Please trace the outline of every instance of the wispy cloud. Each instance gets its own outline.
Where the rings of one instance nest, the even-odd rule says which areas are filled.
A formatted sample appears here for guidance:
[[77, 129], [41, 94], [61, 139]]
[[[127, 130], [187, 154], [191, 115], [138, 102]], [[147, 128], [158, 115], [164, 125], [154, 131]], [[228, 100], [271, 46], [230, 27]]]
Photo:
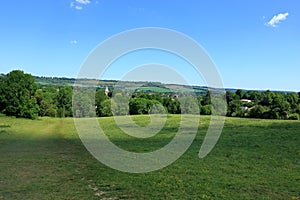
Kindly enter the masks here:
[[79, 42], [76, 40], [72, 40], [71, 39], [70, 44], [75, 45]]
[[266, 23], [266, 25], [274, 27], [278, 27], [278, 24], [282, 21], [286, 20], [289, 14], [290, 13], [285, 12], [287, 13], [280, 13], [277, 15], [273, 16], [273, 17], [270, 21]]
[[82, 10], [84, 8], [81, 6], [77, 6], [79, 5], [75, 6], [75, 9], [78, 10]]
[[77, 3], [86, 5], [91, 3], [91, 1], [89, 0], [75, 0]]
[[85, 6], [91, 3], [91, 1], [89, 0], [74, 0], [76, 1], [72, 1], [70, 4], [70, 7], [75, 9], [78, 10], [82, 10], [83, 8], [83, 6]]

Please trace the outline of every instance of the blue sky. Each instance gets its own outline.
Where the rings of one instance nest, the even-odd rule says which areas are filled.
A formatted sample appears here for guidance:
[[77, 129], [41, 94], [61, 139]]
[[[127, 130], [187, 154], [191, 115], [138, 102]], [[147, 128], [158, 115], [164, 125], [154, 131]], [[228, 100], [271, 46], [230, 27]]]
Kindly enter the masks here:
[[[0, 73], [7, 73], [14, 69], [20, 69], [34, 75], [68, 77], [76, 77], [82, 64], [92, 50], [100, 43], [112, 36], [126, 30], [145, 27], [159, 27], [172, 29], [184, 33], [198, 42], [208, 53], [215, 63], [222, 77], [225, 88], [262, 89], [300, 91], [300, 2], [296, 0], [188, 0], [51, 0], [24, 0], [22, 1], [2, 1], [0, 9]], [[185, 71], [193, 84], [201, 84], [184, 65], [175, 65], [177, 71]], [[116, 67], [104, 77], [110, 79], [121, 78], [122, 65]]]

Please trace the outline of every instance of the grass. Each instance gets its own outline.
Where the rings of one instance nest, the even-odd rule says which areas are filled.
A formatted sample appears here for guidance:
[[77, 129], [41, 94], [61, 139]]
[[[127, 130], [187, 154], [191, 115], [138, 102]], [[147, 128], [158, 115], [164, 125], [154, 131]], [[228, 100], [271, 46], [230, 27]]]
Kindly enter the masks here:
[[[296, 121], [291, 121], [227, 118], [223, 132], [219, 141], [211, 153], [203, 159], [198, 159], [198, 153], [209, 122], [209, 117], [201, 117], [199, 132], [195, 140], [187, 152], [173, 164], [163, 169], [145, 174], [132, 174], [121, 172], [111, 169], [100, 163], [91, 156], [82, 145], [75, 130], [73, 119], [63, 119], [43, 118], [39, 120], [30, 120], [2, 117], [0, 119], [0, 199], [300, 199], [300, 123]], [[161, 148], [171, 140], [178, 128], [179, 116], [173, 115], [168, 118], [165, 128], [156, 136], [146, 139], [135, 139], [123, 134], [115, 124], [113, 118], [102, 118], [98, 121], [114, 143], [125, 149], [138, 152], [146, 152]], [[149, 119], [145, 116], [137, 116], [133, 119], [141, 125], [147, 125]]]

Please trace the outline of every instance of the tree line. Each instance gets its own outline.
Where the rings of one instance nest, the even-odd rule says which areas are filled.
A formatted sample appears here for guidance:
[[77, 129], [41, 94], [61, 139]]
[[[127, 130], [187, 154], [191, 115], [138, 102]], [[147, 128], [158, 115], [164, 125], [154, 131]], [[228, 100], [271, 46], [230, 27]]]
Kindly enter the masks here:
[[300, 93], [293, 93], [277, 92], [273, 92], [269, 90], [261, 92], [257, 91], [244, 91], [239, 89], [235, 93], [227, 91], [226, 96], [228, 107], [227, 116], [238, 117], [262, 118], [267, 119], [284, 119], [299, 120], [300, 108]]
[[300, 108], [300, 93], [290, 93], [266, 91], [244, 91], [239, 89], [234, 92], [230, 91], [226, 91], [226, 106], [223, 101], [216, 101], [213, 106], [210, 91], [203, 95], [180, 94], [179, 98], [177, 94], [171, 93], [159, 93], [135, 92], [129, 95], [128, 92], [120, 91], [110, 91], [107, 95], [103, 88], [98, 88], [95, 93], [94, 89], [86, 89], [74, 88], [70, 86], [44, 85], [39, 85], [35, 83], [34, 77], [19, 70], [13, 70], [5, 76], [0, 77], [0, 112], [8, 116], [13, 116], [34, 119], [39, 116], [60, 117], [103, 117], [115, 115], [162, 113], [178, 114], [183, 113], [194, 114], [211, 115], [218, 107], [227, 106], [227, 112], [222, 114], [232, 117], [244, 117], [274, 119], [288, 119], [299, 120]]

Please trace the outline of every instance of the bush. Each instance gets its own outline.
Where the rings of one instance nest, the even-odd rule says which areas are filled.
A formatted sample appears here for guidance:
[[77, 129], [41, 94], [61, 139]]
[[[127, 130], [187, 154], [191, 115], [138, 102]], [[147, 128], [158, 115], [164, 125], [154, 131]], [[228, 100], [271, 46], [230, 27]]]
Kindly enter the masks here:
[[101, 101], [100, 110], [100, 115], [101, 117], [105, 117], [112, 116], [111, 101], [110, 99], [108, 99], [104, 100], [102, 103]]
[[149, 109], [148, 106], [148, 100], [144, 98], [138, 98], [140, 97], [132, 99], [131, 98], [129, 105], [129, 110], [131, 115], [140, 114], [148, 114]]
[[251, 108], [249, 112], [249, 117], [254, 118], [269, 118], [269, 108], [265, 106], [259, 105], [256, 106]]
[[165, 108], [164, 107], [159, 101], [155, 100], [149, 100], [148, 104], [149, 110], [149, 114], [165, 114], [166, 112]]
[[290, 115], [289, 114], [288, 120], [299, 120], [300, 116], [299, 118], [299, 114], [295, 113]]
[[125, 96], [123, 96], [120, 94], [116, 94], [111, 100], [111, 108], [113, 115], [118, 116], [123, 115], [127, 115], [129, 112], [129, 107], [128, 105], [129, 101], [129, 97]]
[[198, 102], [196, 98], [192, 96], [184, 96], [179, 98], [180, 105], [180, 109], [182, 114], [198, 114], [200, 113], [199, 106]]
[[205, 115], [211, 115], [212, 111], [212, 105], [204, 105], [206, 106], [201, 106], [200, 114]]

